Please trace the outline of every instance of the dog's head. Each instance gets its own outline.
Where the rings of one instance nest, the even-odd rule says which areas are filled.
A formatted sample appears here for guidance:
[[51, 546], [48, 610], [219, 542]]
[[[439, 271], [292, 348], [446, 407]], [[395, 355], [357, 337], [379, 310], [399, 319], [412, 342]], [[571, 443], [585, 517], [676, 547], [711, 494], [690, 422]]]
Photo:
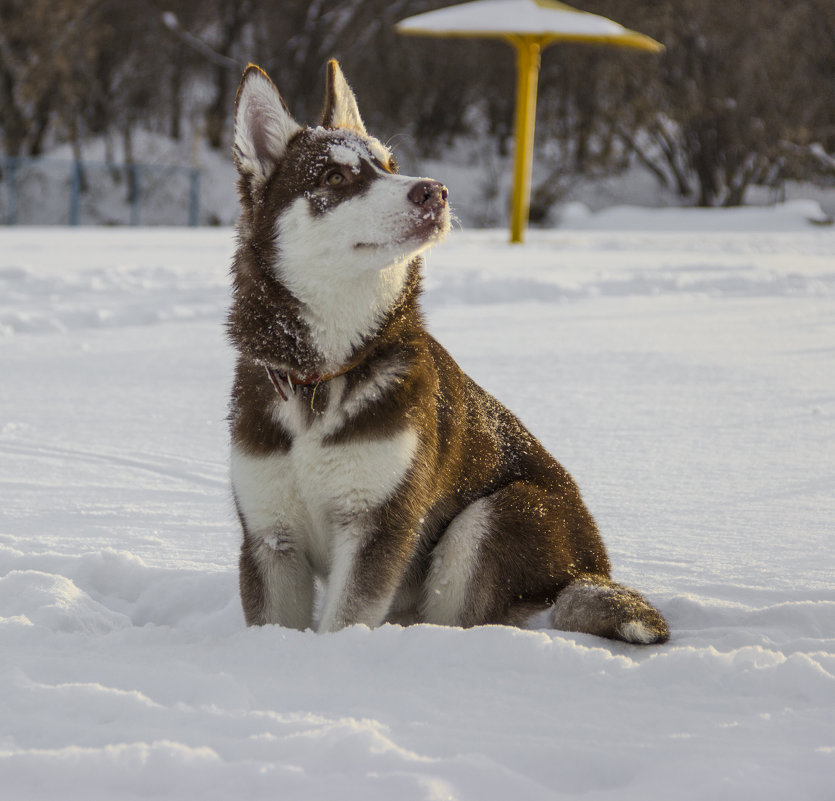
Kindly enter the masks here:
[[235, 102], [234, 160], [241, 177], [239, 185], [244, 209], [255, 216], [261, 210], [273, 217], [281, 260], [302, 262], [315, 270], [315, 264], [327, 264], [331, 274], [337, 269], [346, 274], [356, 271], [378, 270], [409, 260], [445, 235], [451, 225], [446, 188], [434, 180], [398, 175], [390, 150], [366, 132], [355, 98], [336, 61], [328, 63], [325, 106], [321, 126], [300, 126], [292, 117], [272, 81], [261, 69], [251, 64], [244, 73]]

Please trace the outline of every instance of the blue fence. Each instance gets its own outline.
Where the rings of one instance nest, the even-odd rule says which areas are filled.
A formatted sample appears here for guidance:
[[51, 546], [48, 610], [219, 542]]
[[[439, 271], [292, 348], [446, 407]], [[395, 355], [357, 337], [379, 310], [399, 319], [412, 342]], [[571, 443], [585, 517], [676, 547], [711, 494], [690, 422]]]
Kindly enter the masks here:
[[168, 225], [199, 225], [200, 171], [193, 167], [16, 157], [0, 157], [0, 222], [7, 225], [34, 224]]

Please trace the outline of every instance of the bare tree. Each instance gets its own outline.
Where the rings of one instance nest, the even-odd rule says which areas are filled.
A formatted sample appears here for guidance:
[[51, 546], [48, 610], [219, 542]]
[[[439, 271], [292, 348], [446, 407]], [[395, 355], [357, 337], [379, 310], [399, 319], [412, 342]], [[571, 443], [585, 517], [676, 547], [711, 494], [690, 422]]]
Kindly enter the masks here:
[[[385, 137], [402, 133], [410, 137], [415, 152], [436, 153], [460, 136], [498, 157], [510, 149], [513, 115], [513, 51], [503, 43], [399, 37], [393, 27], [403, 17], [449, 4], [448, 0], [138, 0], [129, 4], [113, 0], [0, 0], [0, 134], [6, 154], [37, 154], [51, 144], [70, 140], [78, 153], [86, 136], [121, 133], [127, 141], [137, 125], [181, 137], [186, 122], [201, 126], [212, 147], [227, 148], [231, 134], [231, 107], [241, 69], [249, 60], [260, 64], [274, 77], [293, 112], [304, 121], [316, 121], [327, 58], [341, 59], [373, 129]], [[830, 0], [774, 0], [759, 4], [709, 0], [584, 0], [582, 8], [609, 16], [660, 39], [668, 48], [660, 58], [579, 46], [554, 46], [543, 55], [537, 133], [551, 171], [540, 184], [536, 205], [544, 212], [576, 176], [607, 175], [636, 160], [691, 204], [739, 204], [752, 183], [778, 184], [789, 177], [824, 180], [835, 173], [835, 47], [835, 4]]]
[[646, 0], [634, 24], [668, 45], [656, 72], [647, 74], [645, 96], [635, 98], [642, 109], [630, 122], [627, 114], [619, 128], [625, 142], [654, 173], [700, 205], [740, 205], [750, 184], [776, 181], [801, 173], [810, 178], [826, 170], [822, 162], [816, 166], [808, 158], [809, 144], [817, 142], [825, 150], [834, 145], [835, 105], [830, 101], [835, 87], [835, 52], [831, 46], [835, 29], [835, 6], [828, 0], [773, 0], [766, 4], [729, 3], [724, 0]]

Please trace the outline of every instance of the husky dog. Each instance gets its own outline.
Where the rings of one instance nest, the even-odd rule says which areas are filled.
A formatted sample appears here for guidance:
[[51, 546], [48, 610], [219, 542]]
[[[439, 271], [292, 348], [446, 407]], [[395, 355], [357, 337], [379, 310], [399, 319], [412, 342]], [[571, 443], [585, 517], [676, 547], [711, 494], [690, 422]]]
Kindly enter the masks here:
[[[445, 237], [451, 223], [446, 188], [434, 180], [399, 175], [389, 148], [367, 134], [353, 94], [335, 60], [329, 63], [322, 125], [308, 128], [295, 122], [270, 78], [254, 64], [246, 69], [236, 98], [234, 151], [241, 203], [229, 333], [238, 353], [230, 410], [232, 486], [243, 534], [240, 558], [240, 590], [246, 622], [331, 632], [353, 624], [430, 623], [469, 627], [482, 624], [526, 625], [535, 616], [554, 627], [640, 643], [665, 642], [669, 633], [663, 617], [639, 593], [611, 581], [604, 544], [573, 480], [511, 412], [467, 377], [425, 328], [420, 309], [421, 252]], [[314, 597], [317, 578], [325, 589], [317, 605]]]

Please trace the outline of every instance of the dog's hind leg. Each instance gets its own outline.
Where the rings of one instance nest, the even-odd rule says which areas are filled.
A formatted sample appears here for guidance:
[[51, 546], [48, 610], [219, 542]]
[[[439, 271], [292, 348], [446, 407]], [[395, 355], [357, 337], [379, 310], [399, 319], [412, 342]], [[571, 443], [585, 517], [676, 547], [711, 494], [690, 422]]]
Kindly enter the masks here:
[[486, 622], [487, 608], [490, 604], [487, 589], [479, 580], [483, 565], [482, 553], [484, 542], [492, 536], [493, 528], [492, 506], [489, 497], [476, 501], [462, 511], [449, 525], [433, 552], [420, 612], [420, 618], [423, 622], [442, 625], [470, 626]]
[[421, 619], [430, 623], [465, 626], [495, 623], [523, 626], [523, 619], [530, 610], [545, 610], [556, 600], [559, 590], [581, 574], [608, 572], [608, 561], [593, 520], [585, 508], [570, 478], [566, 477], [560, 492], [549, 491], [536, 482], [520, 480], [470, 504], [453, 519], [432, 551], [429, 571], [424, 584]]
[[547, 610], [551, 625], [559, 629], [577, 631], [639, 643], [663, 642], [669, 635], [663, 617], [641, 595], [608, 579], [609, 563], [594, 522], [570, 483], [565, 483], [560, 496], [531, 483], [519, 481], [469, 505], [450, 524], [433, 551], [424, 590], [420, 618], [427, 623], [467, 626], [495, 623], [522, 626], [537, 612]]

